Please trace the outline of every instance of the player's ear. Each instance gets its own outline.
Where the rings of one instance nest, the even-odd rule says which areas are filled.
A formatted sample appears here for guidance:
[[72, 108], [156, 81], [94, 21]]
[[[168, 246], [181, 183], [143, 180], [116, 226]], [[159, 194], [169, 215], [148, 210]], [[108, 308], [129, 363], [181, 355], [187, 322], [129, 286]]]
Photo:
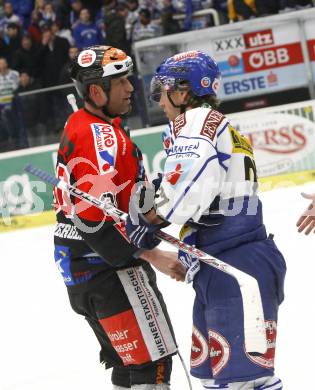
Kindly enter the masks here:
[[[108, 98], [106, 94], [101, 86], [96, 84], [91, 84], [89, 87], [89, 95], [92, 100], [98, 105], [103, 105], [107, 103]], [[104, 104], [104, 96], [106, 100]]]

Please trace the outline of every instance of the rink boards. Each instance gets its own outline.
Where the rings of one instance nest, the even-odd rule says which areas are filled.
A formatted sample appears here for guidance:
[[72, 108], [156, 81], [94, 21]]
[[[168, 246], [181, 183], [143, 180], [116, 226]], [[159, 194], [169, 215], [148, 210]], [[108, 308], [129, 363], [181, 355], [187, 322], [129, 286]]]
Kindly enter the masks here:
[[[260, 180], [260, 191], [267, 191], [272, 189], [303, 184], [315, 180], [315, 100], [233, 114], [228, 115], [233, 126], [238, 129], [249, 138], [254, 148], [258, 173]], [[52, 209], [52, 192], [51, 187], [31, 177], [23, 171], [25, 164], [31, 163], [53, 174], [57, 155], [58, 144], [0, 154], [0, 233], [22, 228], [34, 227], [54, 223], [55, 218]], [[166, 125], [152, 128], [136, 130], [131, 132], [132, 138], [142, 150], [145, 168], [151, 179], [157, 172], [162, 171], [166, 153], [162, 150], [161, 134]]]

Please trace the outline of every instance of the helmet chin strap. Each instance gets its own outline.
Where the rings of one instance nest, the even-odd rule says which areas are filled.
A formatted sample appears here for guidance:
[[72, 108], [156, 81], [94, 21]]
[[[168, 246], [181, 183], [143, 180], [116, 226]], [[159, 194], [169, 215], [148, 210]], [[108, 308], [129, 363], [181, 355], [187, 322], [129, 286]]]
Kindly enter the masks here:
[[190, 104], [191, 101], [193, 100], [191, 96], [190, 97], [187, 103], [185, 104], [176, 105], [172, 99], [171, 96], [170, 92], [167, 92], [167, 95], [170, 102], [174, 108], [176, 108], [180, 109], [180, 114], [181, 114], [185, 113], [187, 108]]
[[176, 105], [172, 99], [171, 96], [170, 92], [167, 92], [167, 95], [170, 102], [174, 108], [180, 109], [180, 113], [182, 114], [186, 111], [187, 105], [188, 104], [184, 104]]

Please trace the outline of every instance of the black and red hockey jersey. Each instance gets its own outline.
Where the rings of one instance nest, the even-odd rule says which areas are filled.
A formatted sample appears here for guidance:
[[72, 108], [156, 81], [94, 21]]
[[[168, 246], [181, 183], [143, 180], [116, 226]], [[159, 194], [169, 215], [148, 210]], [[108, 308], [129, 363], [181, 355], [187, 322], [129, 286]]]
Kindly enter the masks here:
[[[138, 148], [132, 142], [120, 123], [120, 119], [116, 118], [111, 124], [84, 109], [80, 109], [69, 117], [62, 135], [58, 153], [56, 172], [58, 177], [86, 192], [98, 198], [103, 197], [109, 197], [117, 207], [124, 211], [128, 212], [130, 194], [136, 182], [144, 179], [144, 172], [141, 154]], [[70, 196], [59, 189], [54, 190], [54, 203], [57, 220], [57, 224], [54, 235], [55, 251], [55, 260], [66, 284], [70, 288], [77, 288], [91, 279], [97, 274], [109, 268], [138, 264], [134, 255], [140, 250], [131, 244], [123, 237], [124, 229], [119, 232], [114, 225], [114, 221], [100, 210], [86, 202]]]

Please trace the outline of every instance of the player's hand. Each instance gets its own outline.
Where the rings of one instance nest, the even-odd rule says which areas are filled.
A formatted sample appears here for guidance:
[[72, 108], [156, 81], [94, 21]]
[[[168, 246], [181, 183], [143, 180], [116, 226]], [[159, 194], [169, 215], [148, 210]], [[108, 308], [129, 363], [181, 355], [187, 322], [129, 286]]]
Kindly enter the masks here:
[[299, 233], [303, 232], [307, 235], [311, 233], [313, 230], [315, 234], [315, 194], [307, 194], [303, 193], [300, 195], [306, 199], [312, 200], [308, 207], [303, 213], [300, 217], [296, 224], [298, 228]]
[[141, 258], [147, 261], [158, 270], [163, 273], [169, 276], [177, 281], [184, 281], [186, 273], [186, 268], [178, 261], [176, 252], [164, 251], [156, 248], [149, 251], [145, 251], [141, 254]]

